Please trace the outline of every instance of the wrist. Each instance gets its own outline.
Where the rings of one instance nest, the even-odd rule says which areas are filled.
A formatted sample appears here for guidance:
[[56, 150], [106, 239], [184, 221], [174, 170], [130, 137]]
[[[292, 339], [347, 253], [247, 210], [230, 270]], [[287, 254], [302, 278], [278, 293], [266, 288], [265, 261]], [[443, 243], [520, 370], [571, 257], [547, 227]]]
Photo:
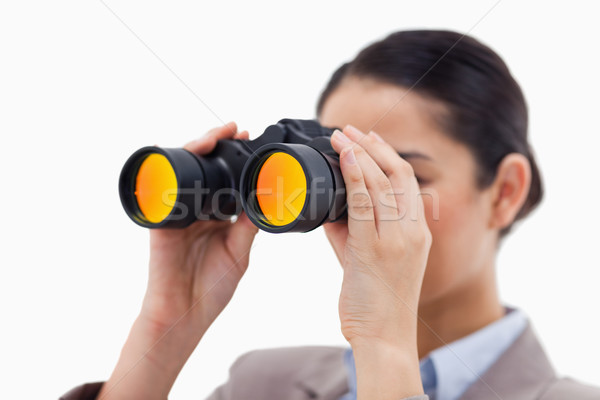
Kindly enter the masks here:
[[200, 329], [189, 323], [183, 320], [167, 325], [149, 319], [140, 314], [134, 323], [129, 335], [127, 342], [137, 348], [136, 352], [142, 352], [146, 358], [160, 369], [163, 369], [165, 373], [170, 373], [175, 370], [178, 373], [194, 350], [205, 333], [205, 329]]
[[408, 364], [419, 367], [419, 360], [416, 340], [414, 343], [405, 341], [396, 343], [379, 339], [373, 339], [361, 338], [349, 342], [356, 359], [357, 356], [367, 360], [372, 360], [377, 363], [381, 360], [388, 359], [399, 364]]
[[190, 328], [187, 324], [167, 326], [156, 324], [140, 315], [133, 324], [128, 337], [122, 349], [116, 366], [109, 380], [104, 384], [100, 394], [102, 399], [119, 399], [123, 398], [140, 399], [166, 399], [179, 373], [204, 333], [190, 335]]
[[423, 394], [423, 389], [421, 381], [418, 354], [416, 345], [396, 344], [380, 340], [362, 340], [351, 342], [356, 366], [358, 400], [375, 398], [384, 400], [405, 398], [417, 395]]

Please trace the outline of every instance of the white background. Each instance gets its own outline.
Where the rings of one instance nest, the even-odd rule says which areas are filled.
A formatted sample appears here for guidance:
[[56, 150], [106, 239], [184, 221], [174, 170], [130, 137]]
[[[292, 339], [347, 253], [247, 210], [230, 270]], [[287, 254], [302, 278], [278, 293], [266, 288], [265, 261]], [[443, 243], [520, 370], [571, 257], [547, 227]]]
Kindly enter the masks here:
[[[179, 146], [225, 121], [234, 120], [254, 136], [282, 117], [312, 118], [318, 94], [335, 68], [370, 42], [396, 30], [411, 28], [447, 28], [473, 34], [504, 56], [528, 98], [531, 115], [531, 135], [546, 182], [546, 198], [541, 208], [507, 240], [497, 261], [503, 301], [522, 308], [532, 319], [559, 371], [598, 385], [600, 289], [598, 178], [600, 62], [597, 54], [600, 31], [593, 1], [554, 2], [503, 0], [492, 9], [496, 1], [303, 2], [296, 5], [256, 2], [126, 1], [106, 0], [106, 4], [131, 28], [135, 35], [99, 0], [51, 1], [5, 1], [0, 4], [0, 74], [1, 194], [0, 311], [0, 398], [55, 398], [76, 384], [108, 378], [140, 305], [147, 279], [147, 231], [133, 224], [125, 215], [118, 200], [117, 181], [120, 168], [130, 153], [143, 145]], [[254, 348], [312, 344], [344, 345], [336, 309], [342, 273], [321, 230], [308, 234], [259, 234], [248, 271], [230, 305], [210, 329], [181, 374], [172, 391], [172, 399], [202, 398], [226, 378], [228, 367], [239, 354]]]

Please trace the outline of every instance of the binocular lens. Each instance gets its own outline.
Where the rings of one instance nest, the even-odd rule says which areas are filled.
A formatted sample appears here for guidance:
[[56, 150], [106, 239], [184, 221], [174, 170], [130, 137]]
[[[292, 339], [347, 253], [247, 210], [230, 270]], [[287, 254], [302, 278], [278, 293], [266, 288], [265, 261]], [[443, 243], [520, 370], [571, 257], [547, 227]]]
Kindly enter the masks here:
[[265, 156], [256, 176], [256, 198], [265, 223], [276, 226], [287, 225], [297, 219], [303, 208], [306, 200], [307, 178], [301, 165], [292, 155], [282, 152], [275, 152]]
[[[250, 220], [261, 229], [271, 233], [293, 232], [306, 232], [315, 228], [326, 222], [338, 219], [345, 212], [345, 192], [337, 161], [309, 145], [289, 143], [273, 143], [264, 145], [256, 150], [246, 163], [241, 175], [240, 188], [243, 208]], [[323, 139], [323, 143], [329, 144], [329, 139]]]
[[143, 160], [137, 172], [135, 179], [135, 189], [134, 193], [137, 201], [138, 206], [145, 219], [152, 223], [158, 223], [164, 220], [172, 211], [177, 195], [178, 184], [175, 172], [172, 165], [164, 155], [156, 153], [152, 153]]
[[[204, 177], [203, 169], [197, 156], [183, 149], [172, 149], [149, 146], [140, 149], [131, 155], [122, 169], [119, 181], [119, 193], [123, 207], [132, 220], [141, 226], [153, 228], [164, 227], [185, 227], [197, 219], [205, 198], [199, 191], [206, 187], [208, 183]], [[226, 187], [226, 183], [218, 181], [219, 187]], [[218, 177], [220, 173], [211, 170], [213, 176]]]

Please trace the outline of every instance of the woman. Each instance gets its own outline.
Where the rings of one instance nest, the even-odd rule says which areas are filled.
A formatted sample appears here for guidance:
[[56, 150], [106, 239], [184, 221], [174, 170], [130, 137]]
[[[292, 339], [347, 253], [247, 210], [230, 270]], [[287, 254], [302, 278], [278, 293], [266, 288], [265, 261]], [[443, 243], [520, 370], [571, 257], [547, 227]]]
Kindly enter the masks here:
[[[347, 188], [348, 224], [327, 224], [324, 228], [344, 270], [339, 310], [342, 331], [351, 349], [316, 347], [263, 350], [244, 354], [232, 365], [229, 381], [215, 390], [209, 399], [428, 399], [599, 399], [600, 390], [557, 377], [522, 312], [503, 307], [497, 293], [494, 266], [499, 243], [515, 223], [531, 212], [543, 198], [541, 179], [527, 137], [527, 111], [523, 94], [502, 60], [489, 48], [469, 37], [446, 31], [411, 31], [395, 33], [369, 46], [335, 72], [318, 102], [317, 115], [322, 125], [345, 127], [332, 135], [331, 143], [340, 156], [340, 164]], [[64, 399], [141, 399], [166, 398], [175, 378], [209, 326], [226, 306], [248, 265], [248, 253], [257, 229], [243, 216], [235, 223], [199, 222], [181, 231], [152, 230], [149, 284], [140, 315], [135, 322], [115, 369], [108, 382], [84, 385], [65, 395]], [[185, 147], [199, 155], [210, 152], [219, 138], [248, 138], [232, 122]]]

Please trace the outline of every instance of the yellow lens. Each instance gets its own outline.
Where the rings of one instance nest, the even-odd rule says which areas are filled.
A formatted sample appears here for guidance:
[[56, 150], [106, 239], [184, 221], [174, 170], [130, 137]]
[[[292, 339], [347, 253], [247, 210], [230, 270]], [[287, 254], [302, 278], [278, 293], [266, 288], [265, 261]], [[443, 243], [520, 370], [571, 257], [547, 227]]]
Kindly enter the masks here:
[[295, 158], [286, 153], [280, 152], [276, 152], [269, 156], [262, 165], [257, 177], [256, 186], [256, 195], [258, 203], [262, 213], [269, 224], [277, 226], [281, 226], [286, 225], [294, 221], [300, 215], [306, 199], [307, 182], [305, 174], [301, 165]]
[[157, 153], [153, 153], [146, 157], [140, 166], [136, 178], [135, 194], [139, 208], [147, 220], [152, 223], [158, 223], [164, 220], [172, 211], [176, 198], [178, 185], [175, 173], [171, 164], [165, 156]]

